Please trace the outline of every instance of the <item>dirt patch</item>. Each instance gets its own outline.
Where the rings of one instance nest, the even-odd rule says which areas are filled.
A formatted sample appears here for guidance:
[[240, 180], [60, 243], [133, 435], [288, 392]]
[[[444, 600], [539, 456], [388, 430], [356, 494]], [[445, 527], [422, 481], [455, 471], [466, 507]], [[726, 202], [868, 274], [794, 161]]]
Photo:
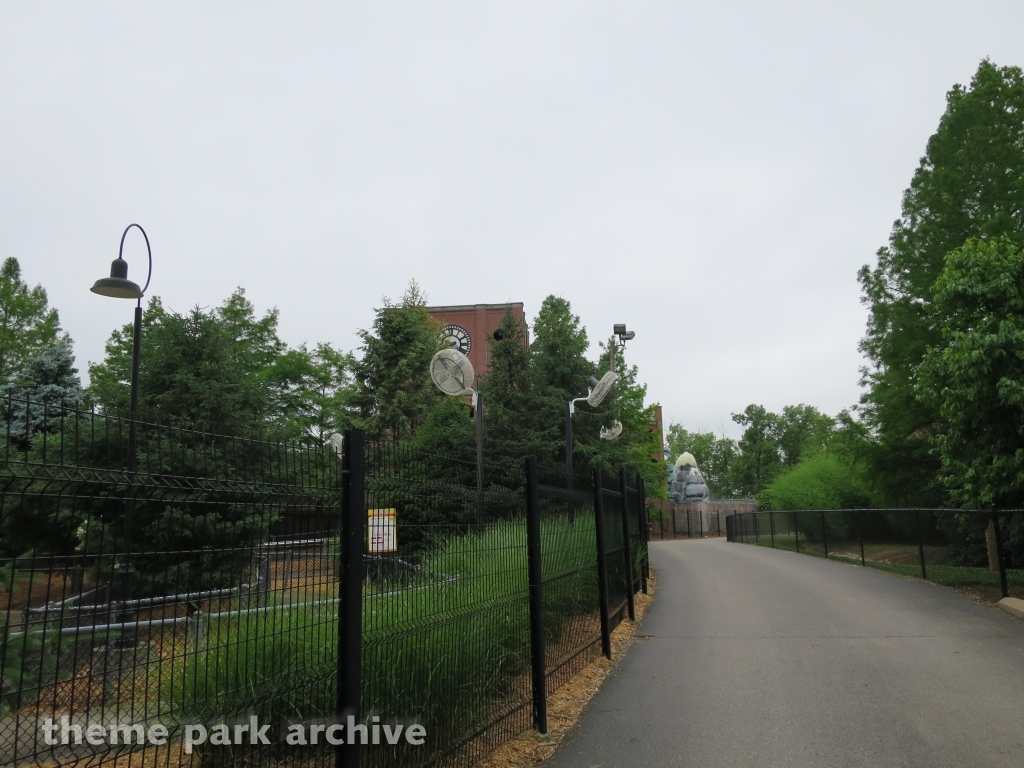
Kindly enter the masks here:
[[[612, 633], [612, 661], [599, 657], [548, 697], [547, 708], [549, 732], [545, 735], [529, 732], [525, 732], [505, 743], [474, 766], [474, 768], [529, 768], [550, 757], [569, 731], [574, 727], [585, 708], [604, 681], [633, 643], [648, 638], [636, 635], [636, 623], [626, 619]], [[653, 598], [656, 585], [655, 573], [652, 569], [648, 585], [648, 595], [635, 595], [635, 614], [638, 621], [644, 616]]]
[[99, 754], [77, 760], [72, 759], [42, 763], [38, 768], [166, 768], [170, 766], [184, 766], [199, 765], [198, 754], [190, 755], [185, 753], [183, 744], [179, 742], [120, 754], [112, 753]]

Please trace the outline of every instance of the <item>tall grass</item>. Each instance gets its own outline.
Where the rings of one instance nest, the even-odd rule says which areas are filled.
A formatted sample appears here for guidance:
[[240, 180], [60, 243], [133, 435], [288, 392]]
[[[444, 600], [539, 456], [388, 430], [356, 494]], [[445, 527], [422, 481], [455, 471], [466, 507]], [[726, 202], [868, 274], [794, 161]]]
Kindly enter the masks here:
[[[419, 561], [425, 570], [448, 578], [431, 584], [366, 594], [363, 599], [362, 706], [363, 715], [378, 714], [382, 721], [417, 722], [427, 726], [428, 744], [448, 749], [530, 701], [528, 678], [530, 659], [526, 526], [522, 518], [497, 522], [478, 532], [454, 536], [438, 544]], [[334, 716], [336, 696], [337, 604], [326, 604], [224, 619], [211, 626], [206, 650], [188, 656], [184, 669], [165, 684], [162, 696], [182, 718], [220, 718], [255, 712], [263, 723]], [[542, 520], [542, 560], [547, 584], [544, 605], [548, 642], [557, 642], [572, 618], [595, 611], [597, 604], [593, 520], [583, 516], [571, 524], [564, 516]]]

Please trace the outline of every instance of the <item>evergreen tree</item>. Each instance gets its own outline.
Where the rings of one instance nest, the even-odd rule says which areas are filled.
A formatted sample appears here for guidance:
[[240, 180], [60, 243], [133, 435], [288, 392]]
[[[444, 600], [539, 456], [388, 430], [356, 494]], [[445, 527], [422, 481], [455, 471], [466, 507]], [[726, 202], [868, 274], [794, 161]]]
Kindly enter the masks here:
[[57, 311], [48, 307], [46, 291], [40, 286], [29, 288], [22, 278], [20, 264], [16, 258], [8, 257], [0, 268], [0, 384], [9, 382], [14, 372], [24, 367], [31, 358], [58, 341], [70, 345], [70, 340], [61, 330]]
[[425, 421], [428, 414], [445, 396], [435, 387], [430, 378], [429, 365], [434, 354], [441, 348], [440, 325], [426, 310], [426, 297], [413, 280], [401, 300], [396, 303], [385, 297], [381, 308], [377, 308], [372, 330], [360, 330], [362, 356], [354, 364], [355, 388], [352, 399], [360, 423], [370, 439], [404, 440], [410, 438]]
[[[246, 430], [296, 438], [309, 426], [307, 398], [315, 376], [323, 377], [325, 360], [318, 361], [303, 347], [291, 351], [277, 335], [278, 311], [272, 308], [260, 318], [240, 287], [221, 306], [209, 311], [196, 307], [184, 315], [167, 311], [158, 297], [151, 298], [144, 314], [141, 345], [139, 418], [146, 421], [188, 426], [235, 436]], [[133, 329], [130, 323], [114, 331], [107, 343], [104, 362], [90, 366], [90, 389], [103, 412], [124, 415], [129, 409]], [[341, 378], [334, 384], [344, 387], [344, 375], [336, 372]]]
[[[247, 430], [266, 431], [274, 426], [269, 420], [273, 396], [267, 385], [265, 376], [253, 375], [258, 369], [246, 356], [247, 348], [239, 343], [234, 328], [220, 318], [217, 313], [196, 308], [184, 315], [167, 312], [157, 299], [152, 299], [144, 316], [139, 385], [139, 418], [143, 421], [189, 427], [230, 435], [238, 435]], [[125, 415], [128, 411], [130, 394], [132, 330], [130, 324], [114, 332], [107, 344], [105, 362], [90, 366], [91, 390], [105, 413]]]
[[860, 346], [873, 365], [863, 376], [868, 390], [862, 398], [861, 414], [873, 433], [873, 439], [864, 443], [864, 457], [887, 503], [938, 504], [945, 497], [936, 481], [939, 465], [928, 444], [941, 417], [933, 404], [915, 398], [914, 373], [929, 347], [939, 349], [945, 343], [930, 308], [932, 286], [938, 276], [947, 254], [973, 237], [1009, 236], [1017, 244], [1024, 242], [1024, 75], [1019, 67], [999, 67], [987, 60], [982, 62], [967, 89], [957, 84], [947, 95], [947, 107], [903, 198], [901, 218], [895, 222], [888, 246], [879, 250], [876, 267], [864, 267], [858, 274], [870, 312], [867, 333]]
[[4, 403], [4, 413], [11, 442], [18, 450], [26, 451], [35, 435], [41, 431], [51, 435], [60, 429], [63, 417], [83, 407], [86, 399], [77, 370], [74, 366], [74, 356], [68, 344], [56, 343], [29, 360], [26, 366], [15, 374], [13, 383], [0, 386], [0, 393], [6, 396]]
[[506, 310], [496, 334], [501, 338], [490, 338], [489, 372], [479, 385], [484, 397], [485, 456], [488, 461], [500, 464], [507, 471], [519, 471], [524, 457], [535, 456], [542, 466], [549, 466], [554, 462], [559, 444], [563, 440], [562, 424], [564, 419], [545, 422], [537, 416], [547, 411], [538, 395], [538, 383], [531, 366], [534, 360], [526, 343], [526, 329], [524, 323], [516, 319], [510, 310]]
[[[623, 351], [615, 349], [615, 368], [618, 378], [612, 389], [601, 404], [592, 410], [582, 405], [579, 410], [582, 430], [580, 450], [585, 460], [607, 472], [617, 472], [623, 465], [630, 476], [638, 472], [645, 477], [648, 498], [663, 498], [666, 492], [665, 483], [666, 466], [658, 436], [653, 427], [657, 404], [645, 405], [647, 385], [638, 383], [638, 367], [628, 365]], [[613, 346], [617, 339], [612, 338], [600, 345], [603, 351], [596, 375], [598, 379], [611, 369]], [[616, 422], [622, 425], [622, 433], [611, 441], [601, 438], [601, 431], [612, 428]]]
[[[559, 467], [565, 467], [565, 403], [588, 393], [588, 380], [595, 374], [595, 367], [585, 356], [589, 343], [586, 331], [577, 315], [572, 314], [569, 302], [563, 298], [550, 295], [543, 301], [533, 326], [534, 338], [530, 347], [534, 386], [534, 395], [537, 401], [535, 423], [539, 425], [558, 425], [547, 456]], [[574, 417], [573, 430], [574, 444], [589, 444], [596, 440], [599, 424], [591, 419]], [[588, 455], [586, 451], [577, 459], [574, 447], [574, 466], [577, 472], [588, 472]]]

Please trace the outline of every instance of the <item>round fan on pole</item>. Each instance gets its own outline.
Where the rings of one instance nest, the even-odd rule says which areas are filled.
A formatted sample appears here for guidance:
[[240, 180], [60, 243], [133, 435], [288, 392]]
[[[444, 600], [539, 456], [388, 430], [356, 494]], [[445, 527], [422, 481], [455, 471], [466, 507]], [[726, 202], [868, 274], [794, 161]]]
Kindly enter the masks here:
[[601, 439], [610, 441], [614, 440], [620, 436], [623, 430], [623, 425], [617, 419], [607, 428], [602, 427], [599, 435]]
[[430, 371], [431, 377], [436, 386], [448, 395], [457, 395], [474, 394], [472, 387], [475, 377], [474, 369], [468, 357], [457, 350], [452, 348], [439, 350], [433, 357], [430, 364]]

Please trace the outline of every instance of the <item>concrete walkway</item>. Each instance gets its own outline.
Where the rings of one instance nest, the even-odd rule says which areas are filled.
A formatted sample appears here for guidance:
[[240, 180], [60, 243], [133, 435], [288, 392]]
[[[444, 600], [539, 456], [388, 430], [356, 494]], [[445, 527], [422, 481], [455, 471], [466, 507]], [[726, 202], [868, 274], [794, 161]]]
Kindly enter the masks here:
[[658, 595], [638, 631], [642, 636], [592, 701], [577, 726], [551, 760], [553, 768], [739, 767], [748, 768], [811, 766], [817, 768], [918, 766], [922, 768], [1024, 766], [1024, 622], [938, 586], [804, 555], [716, 540], [652, 542], [651, 558], [658, 575]]

